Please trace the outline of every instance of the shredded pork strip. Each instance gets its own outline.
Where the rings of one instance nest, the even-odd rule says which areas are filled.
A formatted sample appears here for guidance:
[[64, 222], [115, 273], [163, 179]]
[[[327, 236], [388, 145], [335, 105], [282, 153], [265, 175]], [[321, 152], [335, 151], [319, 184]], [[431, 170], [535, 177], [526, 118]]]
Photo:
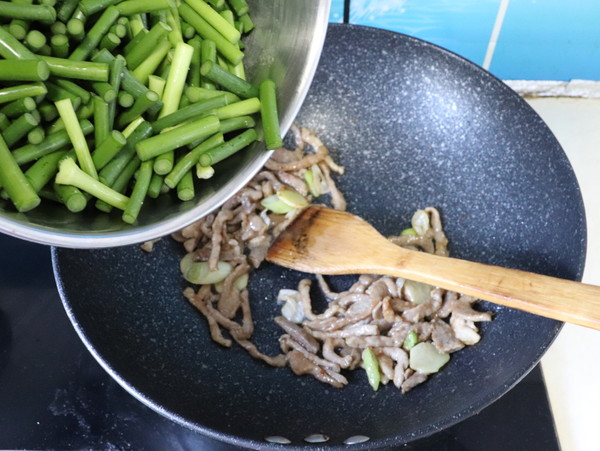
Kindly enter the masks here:
[[[346, 209], [345, 197], [336, 187], [331, 173], [343, 174], [344, 169], [333, 161], [326, 146], [312, 131], [293, 125], [291, 132], [296, 148], [276, 150], [263, 171], [259, 172], [248, 185], [223, 205], [222, 209], [172, 235], [197, 262], [208, 262], [210, 269], [215, 270], [220, 262], [231, 263], [232, 270], [220, 284], [201, 285], [197, 290], [185, 288], [184, 297], [206, 318], [212, 340], [225, 347], [230, 347], [235, 342], [252, 356], [276, 367], [287, 366], [297, 375], [310, 374], [318, 380], [340, 388], [349, 383], [342, 371], [356, 368], [362, 363], [361, 352], [370, 347], [377, 357], [382, 384], [391, 382], [405, 393], [426, 380], [429, 375], [412, 370], [405, 341], [410, 333], [415, 333], [419, 342], [431, 342], [441, 353], [451, 353], [478, 342], [480, 338], [476, 322], [491, 320], [491, 313], [474, 310], [476, 299], [430, 286], [424, 299], [414, 299], [415, 294], [407, 289], [403, 279], [386, 276], [362, 275], [349, 290], [338, 293], [331, 291], [324, 277], [317, 275], [318, 284], [328, 301], [327, 309], [319, 313], [314, 312], [310, 291], [312, 280], [304, 278], [292, 292], [287, 317], [274, 315], [274, 319], [284, 332], [279, 339], [282, 354], [271, 356], [262, 353], [251, 341], [254, 329], [248, 291], [245, 285], [237, 282], [261, 264], [272, 241], [295, 217], [299, 209], [285, 215], [272, 212], [262, 205], [262, 200], [283, 190], [292, 190], [312, 202], [322, 194], [328, 195], [331, 205], [338, 209]], [[428, 215], [429, 226], [423, 235], [402, 234], [388, 238], [395, 244], [444, 256], [448, 255], [448, 241], [444, 233], [439, 212], [433, 207], [422, 210]], [[311, 171], [314, 177], [312, 186], [307, 182], [306, 171]], [[151, 250], [154, 243], [148, 243], [146, 250]]]

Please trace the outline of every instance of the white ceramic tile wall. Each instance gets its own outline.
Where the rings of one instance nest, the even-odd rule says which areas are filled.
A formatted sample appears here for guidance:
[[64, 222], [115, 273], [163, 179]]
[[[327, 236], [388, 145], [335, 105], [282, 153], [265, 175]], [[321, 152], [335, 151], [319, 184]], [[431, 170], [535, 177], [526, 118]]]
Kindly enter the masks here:
[[[558, 433], [563, 451], [588, 451], [600, 449], [600, 436], [598, 432], [598, 409], [600, 405], [600, 386], [598, 382], [600, 374], [600, 332], [576, 326], [566, 325], [555, 342], [541, 361]], [[587, 255], [583, 281], [600, 286], [600, 186], [598, 179], [600, 168], [600, 99], [547, 98], [528, 101], [550, 127], [563, 147], [572, 164], [579, 182], [586, 210], [588, 233]]]

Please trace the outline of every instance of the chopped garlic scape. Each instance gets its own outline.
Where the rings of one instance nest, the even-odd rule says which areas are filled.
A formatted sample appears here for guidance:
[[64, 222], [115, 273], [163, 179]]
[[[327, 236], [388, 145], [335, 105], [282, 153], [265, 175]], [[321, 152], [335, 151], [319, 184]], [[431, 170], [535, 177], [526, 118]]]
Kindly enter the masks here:
[[286, 214], [294, 210], [294, 208], [280, 200], [276, 193], [261, 200], [261, 205], [274, 213], [282, 214]]
[[411, 369], [426, 374], [430, 374], [438, 372], [450, 359], [450, 355], [447, 353], [441, 353], [431, 342], [422, 342], [414, 346], [410, 351], [410, 356], [409, 360]]
[[380, 383], [381, 377], [379, 369], [379, 364], [378, 360], [376, 356], [370, 347], [368, 347], [363, 350], [362, 354], [362, 358], [363, 368], [365, 369], [369, 383], [375, 392], [378, 388]]
[[217, 269], [213, 271], [210, 271], [208, 262], [193, 262], [193, 253], [188, 253], [180, 262], [180, 269], [185, 279], [192, 283], [201, 285], [218, 283], [222, 281], [231, 273], [232, 267], [230, 263], [226, 262], [218, 262]]
[[198, 179], [208, 179], [212, 177], [214, 175], [215, 171], [213, 167], [211, 166], [202, 166], [198, 163], [196, 166], [196, 174]]
[[403, 287], [405, 296], [412, 302], [416, 304], [422, 304], [426, 302], [430, 299], [432, 286], [411, 280], [406, 280]]
[[418, 342], [418, 337], [415, 331], [411, 330], [407, 335], [403, 343], [403, 348], [408, 351], [410, 351]]
[[294, 191], [290, 190], [284, 190], [277, 192], [277, 197], [283, 202], [291, 207], [295, 209], [302, 208], [308, 206], [308, 202], [306, 198]]
[[414, 229], [419, 236], [425, 235], [427, 231], [430, 227], [430, 223], [429, 216], [427, 212], [423, 210], [417, 210], [413, 215], [411, 221], [412, 228]]

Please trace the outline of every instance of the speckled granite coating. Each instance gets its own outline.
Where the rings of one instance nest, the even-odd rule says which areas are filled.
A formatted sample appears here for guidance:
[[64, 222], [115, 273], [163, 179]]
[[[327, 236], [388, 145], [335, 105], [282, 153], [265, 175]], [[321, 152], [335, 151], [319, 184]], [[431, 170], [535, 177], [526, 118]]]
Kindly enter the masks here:
[[[582, 277], [585, 248], [585, 216], [577, 182], [561, 147], [539, 117], [510, 89], [477, 67], [430, 44], [389, 32], [353, 26], [331, 25], [317, 74], [297, 122], [315, 129], [347, 172], [338, 183], [348, 200], [348, 209], [364, 217], [385, 234], [396, 233], [406, 226], [414, 209], [430, 205], [440, 207], [454, 256], [574, 279]], [[478, 411], [503, 394], [532, 368], [560, 329], [560, 323], [485, 304], [497, 314], [494, 322], [483, 325], [482, 343], [453, 355], [445, 370], [405, 396], [390, 385], [374, 393], [360, 370], [350, 375], [350, 386], [338, 391], [311, 379], [295, 377], [288, 369], [273, 369], [251, 358], [239, 348], [224, 349], [211, 342], [204, 319], [180, 296], [183, 285], [178, 273], [179, 245], [165, 238], [150, 255], [135, 247], [90, 251], [55, 249], [53, 255], [58, 284], [67, 310], [83, 340], [107, 370], [134, 395], [166, 415], [210, 436], [253, 448], [274, 446], [263, 442], [266, 436], [284, 436], [300, 447], [308, 434], [322, 433], [331, 437], [326, 446], [338, 446], [349, 436], [366, 435], [370, 440], [353, 448], [357, 449], [403, 443], [440, 430]], [[257, 330], [253, 339], [261, 349], [277, 352], [279, 331], [271, 319], [279, 311], [274, 299], [279, 288], [293, 287], [303, 275], [265, 264], [251, 279], [250, 290]], [[354, 277], [330, 278], [335, 289], [349, 286]]]

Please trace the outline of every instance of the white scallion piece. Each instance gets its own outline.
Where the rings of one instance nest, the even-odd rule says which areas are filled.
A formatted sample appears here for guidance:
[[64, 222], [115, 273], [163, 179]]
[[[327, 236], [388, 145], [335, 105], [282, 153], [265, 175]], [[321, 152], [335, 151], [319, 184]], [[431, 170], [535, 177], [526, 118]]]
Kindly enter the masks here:
[[430, 374], [438, 372], [450, 359], [450, 355], [447, 353], [441, 353], [431, 342], [423, 342], [417, 344], [410, 349], [410, 356], [409, 360], [411, 369], [426, 374]]
[[216, 270], [211, 271], [208, 262], [193, 262], [193, 254], [189, 253], [180, 262], [180, 268], [183, 275], [186, 280], [192, 283], [202, 285], [218, 283], [222, 281], [231, 273], [232, 267], [230, 263], [226, 262], [218, 262]]
[[234, 286], [240, 291], [241, 291], [247, 288], [249, 278], [249, 274], [247, 274], [249, 273], [243, 274], [234, 281]]
[[281, 289], [278, 294], [277, 299], [277, 303], [284, 303], [281, 310], [282, 314], [287, 320], [298, 324], [302, 322], [305, 316], [302, 304], [300, 301], [300, 296], [298, 291], [289, 289]]
[[261, 205], [271, 211], [275, 213], [282, 214], [286, 214], [295, 209], [284, 202], [280, 200], [277, 194], [272, 195], [267, 197], [261, 200]]
[[426, 302], [430, 299], [431, 295], [431, 291], [432, 287], [426, 284], [410, 280], [406, 280], [403, 287], [405, 296], [409, 299], [408, 300], [416, 304], [422, 304]]
[[427, 231], [430, 227], [430, 223], [429, 216], [427, 212], [423, 210], [417, 210], [413, 215], [411, 221], [412, 228], [414, 229], [419, 236], [423, 236]]
[[308, 202], [306, 198], [294, 191], [290, 190], [285, 190], [285, 189], [278, 192], [277, 195], [280, 200], [291, 207], [295, 209], [302, 208], [308, 206]]

